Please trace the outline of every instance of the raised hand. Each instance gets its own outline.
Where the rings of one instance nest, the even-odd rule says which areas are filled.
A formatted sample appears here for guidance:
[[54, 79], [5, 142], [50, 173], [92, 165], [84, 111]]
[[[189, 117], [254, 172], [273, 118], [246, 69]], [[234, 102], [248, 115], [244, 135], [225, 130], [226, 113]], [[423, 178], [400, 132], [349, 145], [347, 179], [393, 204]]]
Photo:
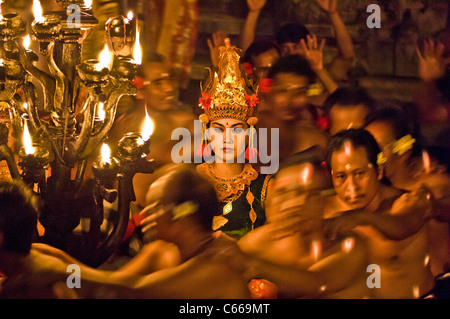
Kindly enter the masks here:
[[309, 34], [307, 37], [307, 45], [304, 39], [301, 39], [300, 43], [303, 49], [303, 53], [304, 57], [308, 60], [311, 66], [315, 71], [323, 69], [323, 51], [325, 43], [324, 38], [321, 42], [320, 47], [318, 47], [318, 43], [316, 35], [311, 36]]
[[329, 14], [332, 14], [337, 12], [337, 0], [316, 0], [316, 1], [321, 8], [326, 12]]
[[211, 62], [213, 67], [216, 68], [218, 67], [219, 57], [219, 47], [224, 45], [224, 41], [226, 37], [227, 39], [227, 34], [223, 31], [217, 31], [212, 34], [212, 42], [211, 39], [207, 39], [207, 43], [210, 50]]
[[423, 54], [417, 46], [416, 50], [419, 60], [419, 67], [418, 65], [419, 76], [423, 81], [428, 82], [434, 81], [444, 76], [446, 71], [446, 67], [450, 62], [450, 58], [445, 59], [443, 56], [445, 45], [439, 42], [437, 44], [434, 40], [430, 39], [424, 41]]
[[262, 9], [265, 5], [266, 4], [266, 0], [247, 0], [247, 4], [249, 9], [249, 11], [253, 12], [254, 11], [258, 11], [262, 10]]

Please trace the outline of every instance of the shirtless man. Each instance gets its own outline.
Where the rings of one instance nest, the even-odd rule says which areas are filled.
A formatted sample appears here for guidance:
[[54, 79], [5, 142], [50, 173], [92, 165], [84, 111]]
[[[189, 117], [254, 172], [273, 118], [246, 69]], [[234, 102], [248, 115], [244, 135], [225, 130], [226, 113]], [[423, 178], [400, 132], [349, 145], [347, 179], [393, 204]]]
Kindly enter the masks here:
[[[156, 238], [165, 242], [174, 244], [178, 249], [178, 255], [173, 248], [174, 260], [178, 259], [178, 266], [175, 261], [172, 266], [145, 276], [135, 284], [133, 288], [137, 295], [148, 296], [152, 298], [246, 298], [250, 297], [246, 282], [234, 267], [218, 258], [224, 251], [237, 251], [238, 247], [234, 241], [230, 241], [222, 237], [215, 238], [211, 228], [213, 216], [217, 211], [217, 199], [214, 187], [193, 170], [188, 169], [174, 170], [166, 176], [161, 184], [163, 196], [151, 206], [147, 207], [150, 219], [154, 222], [154, 233]], [[145, 262], [152, 262], [148, 257], [147, 250], [144, 248], [133, 264], [119, 271], [141, 272], [145, 273]]]
[[443, 167], [438, 165], [424, 149], [420, 146], [420, 142], [414, 139], [415, 135], [409, 124], [409, 121], [405, 121], [406, 115], [402, 108], [392, 106], [380, 108], [367, 116], [365, 127], [374, 137], [382, 150], [384, 161], [382, 167], [383, 175], [396, 187], [408, 191], [413, 191], [422, 185], [426, 185], [433, 198], [433, 218], [428, 221], [430, 252], [430, 262], [434, 277], [450, 270], [450, 238], [448, 224], [449, 218], [448, 207], [441, 210], [437, 209], [439, 205], [448, 200], [450, 196], [450, 176]]
[[[331, 138], [327, 150], [327, 163], [332, 175], [332, 179], [336, 194], [326, 201], [324, 213], [325, 218], [338, 217], [330, 221], [339, 223], [333, 225], [334, 234], [352, 229], [366, 241], [368, 247], [370, 263], [380, 266], [381, 287], [373, 290], [375, 298], [391, 298], [396, 299], [417, 298], [433, 288], [434, 282], [429, 263], [429, 252], [426, 222], [430, 217], [431, 207], [429, 200], [429, 193], [420, 191], [410, 194], [405, 194], [397, 189], [385, 186], [378, 181], [381, 177], [378, 170], [377, 159], [379, 148], [375, 139], [366, 131], [359, 128], [339, 132]], [[351, 210], [363, 210], [362, 214], [347, 212]]]
[[[24, 184], [18, 181], [2, 181], [0, 185], [0, 271], [5, 276], [0, 282], [0, 299], [55, 298], [54, 286], [61, 282], [65, 284], [68, 277], [67, 266], [72, 263], [48, 254], [44, 254], [32, 247], [33, 237], [36, 233], [37, 218], [40, 211], [41, 204], [38, 197]], [[90, 273], [96, 273], [96, 269], [83, 274], [87, 283]], [[55, 249], [63, 255], [63, 252]]]
[[[156, 168], [157, 169], [169, 163], [173, 163], [171, 156], [172, 147], [179, 141], [172, 141], [171, 136], [174, 129], [179, 128], [186, 128], [193, 132], [194, 122], [194, 116], [193, 111], [185, 106], [181, 105], [178, 99], [178, 87], [167, 66], [163, 57], [155, 53], [151, 53], [147, 55], [143, 65], [145, 77], [144, 86], [144, 99], [143, 103], [139, 103], [130, 113], [127, 113], [117, 119], [109, 134], [109, 138], [108, 142], [112, 148], [116, 145], [123, 135], [129, 132], [141, 132], [147, 112], [154, 124], [154, 132], [151, 137], [151, 144], [149, 157], [155, 160]], [[136, 196], [136, 200], [135, 204], [142, 209], [145, 205], [145, 196], [150, 185], [154, 179], [151, 174], [136, 174], [133, 181]]]
[[[141, 254], [124, 269], [112, 272], [97, 270], [84, 265], [65, 253], [49, 246], [37, 244], [31, 249], [31, 234], [36, 224], [36, 207], [24, 206], [29, 210], [20, 210], [24, 216], [22, 222], [16, 220], [2, 210], [0, 215], [5, 223], [1, 223], [0, 234], [0, 269], [5, 275], [0, 292], [1, 296], [7, 298], [51, 298], [70, 295], [64, 286], [68, 277], [67, 266], [74, 263], [80, 266], [80, 288], [71, 293], [78, 298], [174, 298], [178, 299], [191, 298], [202, 299], [237, 298], [241, 299], [250, 297], [247, 284], [243, 279], [240, 272], [218, 258], [223, 252], [237, 250], [236, 243], [213, 238], [211, 227], [213, 215], [217, 212], [217, 202], [215, 188], [193, 170], [182, 169], [172, 173], [160, 186], [162, 190], [162, 196], [155, 205], [148, 208], [155, 226], [157, 239], [164, 240], [168, 244], [174, 244], [178, 249], [175, 254], [178, 261], [169, 267], [156, 271], [148, 268], [149, 250], [142, 250]], [[19, 237], [13, 238], [10, 230], [22, 229]], [[55, 287], [62, 283], [58, 290], [62, 290], [62, 294], [55, 294]], [[188, 190], [184, 185], [192, 185]], [[8, 198], [17, 207], [16, 202]]]
[[326, 144], [327, 134], [319, 129], [315, 122], [315, 108], [308, 103], [308, 88], [314, 80], [314, 73], [306, 59], [298, 55], [293, 55], [278, 59], [269, 72], [269, 77], [272, 81], [270, 91], [264, 99], [265, 107], [259, 111], [259, 127], [268, 128], [269, 133], [271, 128], [279, 128], [279, 153], [280, 163], [287, 159], [290, 155], [307, 149], [315, 145], [324, 148]]
[[[308, 156], [301, 158], [297, 158], [280, 169], [275, 178], [274, 195], [268, 200], [268, 222], [260, 228], [254, 230], [239, 240], [239, 246], [243, 252], [253, 257], [244, 262], [249, 268], [248, 275], [252, 278], [263, 278], [275, 284], [280, 298], [360, 299], [373, 297], [366, 283], [367, 275], [366, 270], [368, 263], [367, 250], [363, 241], [351, 232], [332, 240], [325, 239], [322, 225], [323, 197], [332, 186], [330, 180], [321, 166], [321, 157]], [[261, 290], [263, 299], [270, 296], [270, 290]]]

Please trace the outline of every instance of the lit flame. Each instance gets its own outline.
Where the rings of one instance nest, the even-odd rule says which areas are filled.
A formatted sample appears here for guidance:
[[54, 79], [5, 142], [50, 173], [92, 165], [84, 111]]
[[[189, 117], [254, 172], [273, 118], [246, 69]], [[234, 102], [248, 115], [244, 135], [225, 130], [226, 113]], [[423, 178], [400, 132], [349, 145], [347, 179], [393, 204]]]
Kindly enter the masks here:
[[423, 166], [423, 167], [426, 173], [429, 173], [431, 169], [431, 163], [430, 158], [428, 152], [424, 151], [422, 152]]
[[33, 0], [33, 10], [34, 20], [37, 22], [41, 22], [44, 20], [43, 17], [43, 11], [39, 0]]
[[103, 163], [111, 164], [111, 151], [108, 145], [107, 144], [103, 144], [101, 148], [101, 158]]
[[319, 240], [313, 240], [311, 243], [311, 257], [312, 257], [314, 261], [318, 261], [320, 257], [322, 249], [321, 241]]
[[102, 67], [110, 69], [113, 61], [112, 53], [110, 51], [107, 44], [106, 43], [102, 51], [99, 56], [99, 59], [101, 67]]
[[91, 0], [84, 0], [84, 6], [87, 8], [91, 8], [92, 6], [93, 1]]
[[98, 104], [97, 113], [97, 117], [100, 121], [104, 121], [106, 116], [106, 113], [104, 109], [104, 104], [103, 102], [99, 102]]
[[418, 299], [420, 296], [420, 289], [418, 285], [414, 285], [416, 286], [413, 286], [413, 294], [414, 298]]
[[32, 145], [31, 135], [30, 135], [28, 127], [27, 121], [24, 121], [24, 126], [23, 143], [25, 151], [26, 154], [29, 155], [33, 154], [35, 152], [35, 148]]
[[424, 262], [424, 266], [427, 267], [429, 263], [430, 259], [430, 256], [428, 255], [426, 255]]
[[355, 239], [351, 237], [347, 238], [342, 242], [342, 251], [346, 252], [344, 253], [349, 253], [354, 247], [355, 243]]
[[154, 131], [154, 123], [153, 121], [146, 111], [146, 117], [144, 123], [142, 127], [142, 138], [144, 141], [148, 141], [153, 133]]
[[27, 50], [28, 50], [31, 43], [31, 40], [30, 35], [28, 35], [24, 38], [23, 43], [23, 45], [26, 51]]
[[301, 184], [306, 185], [308, 185], [310, 182], [313, 170], [313, 167], [309, 162], [304, 169], [302, 171], [300, 175], [300, 180]]
[[353, 150], [353, 145], [350, 141], [346, 141], [344, 144], [344, 150], [346, 155], [349, 156], [352, 154]]
[[127, 14], [127, 19], [131, 21], [132, 19], [133, 21], [134, 15], [132, 11], [131, 11], [130, 10]]
[[1, 7], [1, 5], [3, 2], [4, 1], [0, 0], [0, 16], [2, 14]]
[[140, 45], [140, 31], [138, 26], [138, 22], [136, 20], [136, 37], [133, 50], [133, 57], [134, 61], [137, 65], [141, 65], [142, 63], [142, 49]]

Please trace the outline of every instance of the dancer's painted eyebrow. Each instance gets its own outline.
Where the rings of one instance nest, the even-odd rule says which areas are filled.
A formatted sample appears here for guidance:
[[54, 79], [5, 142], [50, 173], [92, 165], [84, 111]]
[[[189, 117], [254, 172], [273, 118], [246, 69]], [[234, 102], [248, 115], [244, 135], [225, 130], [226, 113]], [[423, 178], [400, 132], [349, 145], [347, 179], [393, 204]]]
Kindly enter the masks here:
[[[232, 124], [231, 127], [244, 126], [246, 125], [243, 123], [234, 123], [236, 124]], [[213, 126], [217, 126], [224, 127], [225, 129], [225, 125], [218, 123], [212, 123]]]

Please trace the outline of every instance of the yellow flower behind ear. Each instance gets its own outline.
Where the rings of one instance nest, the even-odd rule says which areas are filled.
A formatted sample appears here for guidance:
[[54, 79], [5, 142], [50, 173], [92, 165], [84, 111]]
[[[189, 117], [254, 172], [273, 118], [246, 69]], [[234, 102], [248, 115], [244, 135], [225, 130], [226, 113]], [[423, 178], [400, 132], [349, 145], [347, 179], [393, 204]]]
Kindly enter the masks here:
[[412, 146], [415, 142], [416, 140], [411, 137], [413, 136], [409, 135], [406, 135], [395, 142], [393, 148], [393, 152], [399, 155], [400, 156], [402, 155], [412, 148]]
[[377, 157], [377, 164], [380, 165], [385, 164], [387, 161], [387, 159], [383, 152], [380, 152]]

